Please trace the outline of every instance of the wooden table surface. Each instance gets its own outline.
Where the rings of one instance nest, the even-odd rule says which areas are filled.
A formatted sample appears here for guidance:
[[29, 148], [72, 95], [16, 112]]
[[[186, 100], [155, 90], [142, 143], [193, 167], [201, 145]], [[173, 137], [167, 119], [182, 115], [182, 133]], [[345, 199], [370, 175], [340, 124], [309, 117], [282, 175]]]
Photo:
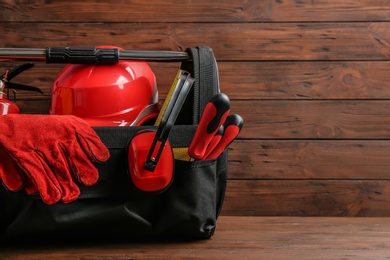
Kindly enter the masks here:
[[339, 217], [234, 217], [222, 216], [219, 220], [217, 230], [214, 236], [210, 240], [190, 241], [126, 241], [105, 243], [99, 242], [88, 242], [80, 244], [59, 242], [54, 242], [49, 244], [42, 244], [36, 243], [28, 245], [2, 245], [0, 253], [0, 259], [130, 259], [390, 259], [390, 222], [388, 218], [361, 218]]

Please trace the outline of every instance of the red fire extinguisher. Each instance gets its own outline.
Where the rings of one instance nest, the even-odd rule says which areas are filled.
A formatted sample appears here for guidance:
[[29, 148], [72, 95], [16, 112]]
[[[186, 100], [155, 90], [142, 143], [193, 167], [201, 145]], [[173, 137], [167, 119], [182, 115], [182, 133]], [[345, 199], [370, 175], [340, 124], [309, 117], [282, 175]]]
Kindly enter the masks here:
[[20, 113], [20, 109], [16, 106], [16, 104], [12, 102], [7, 99], [7, 94], [2, 91], [0, 91], [0, 115], [11, 114], [16, 114]]
[[32, 63], [25, 63], [5, 72], [4, 74], [0, 76], [0, 115], [11, 114], [17, 114], [21, 112], [17, 105], [13, 102], [9, 100], [9, 92], [11, 88], [13, 92], [15, 97], [16, 90], [20, 90], [35, 91], [39, 92], [43, 94], [43, 93], [39, 88], [22, 84], [11, 82], [11, 80], [22, 72], [33, 67], [35, 65]]

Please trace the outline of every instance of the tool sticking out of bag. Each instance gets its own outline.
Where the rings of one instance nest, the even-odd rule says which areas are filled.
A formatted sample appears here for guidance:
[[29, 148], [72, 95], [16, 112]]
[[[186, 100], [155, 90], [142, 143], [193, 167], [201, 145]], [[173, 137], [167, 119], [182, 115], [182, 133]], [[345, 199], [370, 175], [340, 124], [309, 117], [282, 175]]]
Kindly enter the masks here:
[[169, 134], [188, 95], [194, 82], [194, 80], [187, 71], [180, 70], [177, 78], [174, 89], [166, 106], [161, 111], [163, 115], [159, 124], [157, 130], [151, 129], [142, 130], [135, 135], [130, 141], [128, 147], [128, 167], [133, 182], [136, 187], [143, 191], [152, 192], [161, 191], [167, 188], [173, 179], [174, 171], [174, 160], [172, 148], [168, 140]]
[[169, 101], [165, 110], [161, 121], [158, 128], [146, 161], [144, 167], [145, 169], [153, 172], [161, 155], [162, 148], [167, 140], [170, 132], [176, 120], [190, 90], [194, 81], [194, 79], [190, 77], [189, 72], [181, 71], [177, 85], [173, 92], [172, 96]]
[[229, 115], [230, 109], [230, 101], [227, 95], [220, 93], [216, 93], [207, 104], [202, 114], [199, 124], [192, 141], [188, 149], [188, 154], [192, 159], [203, 160], [216, 159], [230, 144], [239, 134], [243, 125], [243, 121], [242, 117], [236, 114]]
[[219, 93], [212, 96], [210, 100], [206, 105], [201, 117], [197, 130], [191, 143], [188, 149], [188, 153], [192, 158], [202, 160], [210, 143], [214, 138], [216, 134], [221, 127], [225, 121], [230, 111], [230, 101], [227, 95]]
[[227, 118], [223, 126], [224, 130], [222, 136], [219, 138], [220, 140], [214, 148], [208, 150], [202, 159], [205, 160], [217, 159], [223, 152], [236, 138], [239, 134], [242, 128], [243, 124], [243, 119], [240, 115], [236, 114], [232, 114], [227, 117]]

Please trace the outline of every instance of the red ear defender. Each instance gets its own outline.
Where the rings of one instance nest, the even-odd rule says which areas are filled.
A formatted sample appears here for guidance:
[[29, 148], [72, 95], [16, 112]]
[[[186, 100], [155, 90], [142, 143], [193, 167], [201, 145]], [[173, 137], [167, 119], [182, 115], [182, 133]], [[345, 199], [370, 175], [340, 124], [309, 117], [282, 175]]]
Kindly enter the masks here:
[[162, 149], [159, 155], [156, 153], [152, 155], [152, 158], [160, 157], [153, 170], [144, 169], [145, 163], [147, 161], [149, 152], [152, 146], [153, 141], [156, 135], [156, 131], [148, 130], [138, 132], [131, 140], [128, 147], [128, 153], [129, 171], [133, 182], [138, 189], [149, 192], [158, 191], [162, 190], [169, 186], [173, 178], [174, 172], [174, 161], [172, 149], [170, 144], [168, 141], [163, 144], [161, 142], [157, 143], [158, 146], [156, 150]]
[[130, 141], [128, 147], [128, 170], [135, 186], [142, 191], [151, 192], [161, 191], [167, 188], [173, 180], [174, 172], [174, 158], [172, 148], [168, 140], [169, 134], [192, 86], [194, 81], [187, 72], [182, 71], [176, 85], [165, 111], [162, 110], [163, 116], [157, 130], [143, 130], [137, 133]]

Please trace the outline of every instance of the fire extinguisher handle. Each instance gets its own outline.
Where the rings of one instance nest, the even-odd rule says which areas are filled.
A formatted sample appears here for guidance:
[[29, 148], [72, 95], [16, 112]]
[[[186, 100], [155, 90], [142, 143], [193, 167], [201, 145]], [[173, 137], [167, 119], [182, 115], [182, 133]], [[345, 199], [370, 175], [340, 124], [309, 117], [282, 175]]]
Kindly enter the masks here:
[[114, 65], [118, 63], [119, 59], [119, 52], [118, 48], [106, 48], [84, 47], [46, 47], [46, 63], [67, 63], [76, 64], [99, 65]]

